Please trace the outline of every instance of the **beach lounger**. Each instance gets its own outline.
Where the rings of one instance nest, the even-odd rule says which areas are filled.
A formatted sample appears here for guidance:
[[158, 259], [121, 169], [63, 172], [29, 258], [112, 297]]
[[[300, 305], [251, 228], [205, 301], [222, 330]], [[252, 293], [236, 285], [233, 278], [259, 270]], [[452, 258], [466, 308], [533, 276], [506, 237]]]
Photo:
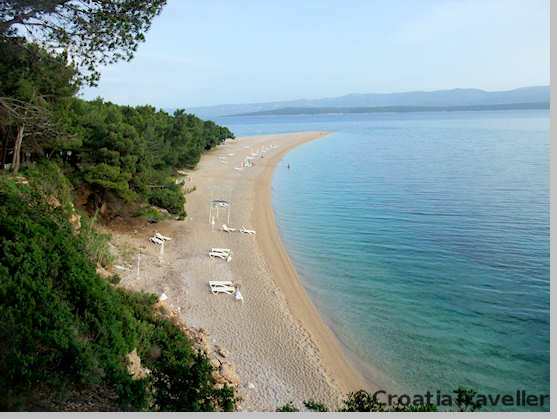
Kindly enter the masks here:
[[235, 288], [231, 286], [212, 286], [214, 287], [210, 287], [211, 293], [216, 295], [216, 294], [220, 293], [224, 293], [230, 295], [231, 295], [235, 292]]
[[161, 240], [168, 241], [172, 240], [172, 238], [165, 236], [157, 232], [156, 231], [155, 237]]
[[234, 294], [235, 290], [234, 286], [233, 286], [232, 282], [228, 281], [209, 281], [209, 286], [211, 293], [215, 295], [219, 293], [224, 293], [230, 295]]
[[256, 231], [254, 230], [248, 229], [243, 226], [242, 227], [239, 231], [246, 234], [255, 235], [256, 233]]
[[225, 248], [211, 248], [211, 252], [216, 252], [229, 254], [231, 253], [231, 249]]
[[230, 253], [221, 252], [217, 251], [211, 251], [210, 253], [209, 251], [209, 256], [216, 257], [218, 257], [222, 259], [227, 259], [230, 255]]
[[149, 240], [153, 243], [158, 245], [162, 245], [164, 241], [161, 239], [155, 236], [152, 237], [151, 236]]
[[230, 202], [223, 200], [218, 200], [218, 199], [212, 201], [212, 206], [214, 207], [227, 208], [230, 206]]
[[209, 252], [209, 256], [218, 258], [228, 261], [226, 262], [230, 262], [232, 258], [231, 251], [228, 249], [213, 249]]
[[237, 231], [237, 229], [229, 227], [225, 224], [223, 224], [222, 227], [222, 231], [224, 231], [228, 233]]
[[217, 286], [221, 285], [225, 285], [232, 286], [233, 285], [232, 281], [209, 281], [210, 286], [211, 285], [215, 285]]

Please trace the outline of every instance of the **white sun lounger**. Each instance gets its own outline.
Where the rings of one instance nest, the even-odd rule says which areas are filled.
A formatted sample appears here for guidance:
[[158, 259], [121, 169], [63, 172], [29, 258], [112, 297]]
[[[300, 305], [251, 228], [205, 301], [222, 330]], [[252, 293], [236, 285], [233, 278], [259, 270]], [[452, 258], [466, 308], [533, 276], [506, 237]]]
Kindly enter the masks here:
[[209, 281], [210, 286], [211, 285], [215, 285], [217, 286], [221, 285], [225, 285], [232, 286], [233, 285], [232, 281]]
[[255, 235], [256, 233], [256, 231], [254, 230], [248, 229], [243, 226], [242, 227], [239, 231], [246, 234]]
[[152, 237], [151, 236], [149, 240], [153, 243], [158, 245], [162, 245], [164, 242], [165, 241], [155, 236]]
[[215, 251], [217, 252], [209, 252], [209, 256], [216, 257], [220, 257], [218, 258], [224, 259], [228, 258], [230, 255], [229, 253], [221, 252]]
[[211, 252], [224, 253], [229, 254], [231, 253], [231, 249], [225, 248], [211, 248]]
[[222, 227], [222, 231], [224, 231], [228, 233], [237, 231], [237, 229], [229, 227], [225, 224], [223, 224]]
[[234, 294], [235, 290], [235, 289], [231, 282], [227, 281], [209, 281], [209, 285], [211, 293], [215, 295], [220, 293], [224, 293], [230, 295]]
[[156, 232], [155, 236], [153, 236], [161, 240], [168, 241], [172, 240], [172, 238], [165, 236], [157, 232]]
[[209, 252], [209, 256], [218, 258], [228, 261], [226, 262], [230, 262], [232, 258], [231, 253], [230, 251], [226, 252], [222, 250], [217, 250], [212, 250]]

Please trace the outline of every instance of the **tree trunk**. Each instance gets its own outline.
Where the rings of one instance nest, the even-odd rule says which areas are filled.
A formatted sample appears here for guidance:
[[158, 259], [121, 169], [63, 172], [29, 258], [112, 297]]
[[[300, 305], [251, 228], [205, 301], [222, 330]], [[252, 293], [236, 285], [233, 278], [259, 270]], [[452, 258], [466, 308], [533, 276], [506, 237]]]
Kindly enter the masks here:
[[2, 169], [5, 169], [6, 162], [8, 154], [8, 143], [9, 145], [8, 136], [6, 130], [5, 130], [3, 134], [2, 154], [1, 157], [0, 165]]
[[24, 129], [24, 125], [20, 125], [22, 126], [18, 126], [17, 134], [15, 143], [14, 148], [12, 163], [12, 169], [14, 173], [17, 173], [20, 167], [20, 161], [21, 147], [23, 139]]

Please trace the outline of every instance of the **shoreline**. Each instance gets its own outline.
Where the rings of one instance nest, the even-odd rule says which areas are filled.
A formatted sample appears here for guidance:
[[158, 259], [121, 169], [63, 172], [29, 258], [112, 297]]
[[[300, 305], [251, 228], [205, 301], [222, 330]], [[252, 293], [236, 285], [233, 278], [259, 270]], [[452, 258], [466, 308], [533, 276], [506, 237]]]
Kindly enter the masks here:
[[[353, 363], [348, 353], [323, 319], [306, 292], [281, 240], [271, 201], [273, 172], [283, 157], [294, 147], [327, 136], [327, 132], [298, 132], [294, 133], [251, 136], [228, 141], [203, 155], [196, 169], [187, 171], [185, 188], [193, 191], [186, 195], [186, 221], [167, 220], [156, 224], [144, 223], [119, 233], [113, 231], [113, 242], [120, 251], [120, 265], [134, 266], [134, 270], [122, 274], [121, 286], [135, 290], [167, 295], [166, 302], [189, 327], [200, 329], [209, 336], [209, 345], [217, 345], [227, 353], [226, 362], [234, 366], [240, 382], [238, 393], [242, 400], [238, 410], [249, 411], [272, 411], [292, 400], [302, 409], [301, 401], [311, 399], [322, 402], [331, 407], [337, 406], [347, 392], [370, 387]], [[228, 280], [241, 287], [244, 302], [237, 302], [232, 295], [214, 295], [208, 292], [208, 282], [214, 280]], [[209, 217], [209, 203], [215, 199], [225, 199], [231, 201], [230, 214], [221, 209], [212, 226]], [[230, 248], [233, 256], [230, 262], [208, 258], [207, 251], [213, 247]], [[148, 238], [156, 232], [172, 238], [161, 255], [159, 247], [149, 243]], [[258, 231], [255, 236], [238, 232], [228, 233], [221, 230], [222, 223], [238, 229], [243, 226]], [[247, 155], [255, 156], [263, 148], [267, 149], [263, 156], [252, 157], [256, 165], [238, 170]], [[141, 254], [141, 274], [135, 272], [139, 250]]]
[[355, 371], [354, 367], [349, 361], [341, 343], [324, 320], [307, 293], [282, 241], [275, 218], [272, 202], [272, 181], [274, 172], [279, 162], [294, 148], [311, 141], [316, 141], [330, 134], [330, 132], [320, 132], [317, 137], [301, 141], [284, 148], [267, 160], [264, 172], [257, 178], [255, 186], [255, 194], [263, 204], [255, 208], [253, 218], [256, 229], [266, 233], [257, 237], [257, 241], [265, 257], [270, 264], [273, 279], [281, 291], [285, 295], [288, 306], [294, 316], [309, 333], [318, 346], [322, 362], [329, 373], [333, 374], [342, 392], [346, 393], [366, 387], [364, 378]]

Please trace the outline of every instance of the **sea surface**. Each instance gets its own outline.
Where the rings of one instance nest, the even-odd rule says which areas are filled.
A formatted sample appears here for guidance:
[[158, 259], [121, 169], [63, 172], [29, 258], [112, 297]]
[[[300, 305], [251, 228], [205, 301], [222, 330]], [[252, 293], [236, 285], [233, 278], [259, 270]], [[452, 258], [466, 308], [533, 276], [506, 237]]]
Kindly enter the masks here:
[[[273, 182], [273, 205], [282, 239], [312, 300], [363, 373], [379, 387], [397, 394], [424, 394], [427, 390], [449, 392], [463, 385], [485, 394], [515, 394], [517, 390], [526, 390], [528, 394], [549, 393], [549, 113], [545, 111], [499, 111], [396, 114], [232, 117], [217, 118], [217, 122], [228, 126], [238, 136], [311, 130], [332, 130], [332, 135], [300, 146], [288, 153], [275, 171]], [[491, 410], [548, 410], [540, 407], [497, 407]]]

